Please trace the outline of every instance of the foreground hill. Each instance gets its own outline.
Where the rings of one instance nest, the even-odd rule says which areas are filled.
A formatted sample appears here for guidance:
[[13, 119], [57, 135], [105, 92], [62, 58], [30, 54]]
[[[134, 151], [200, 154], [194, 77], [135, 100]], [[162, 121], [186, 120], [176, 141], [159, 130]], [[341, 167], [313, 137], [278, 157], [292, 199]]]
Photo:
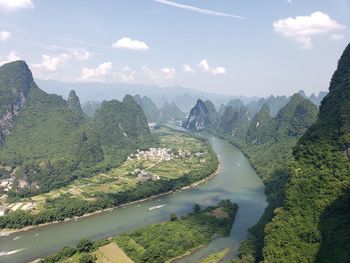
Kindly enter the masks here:
[[349, 155], [350, 135], [350, 47], [349, 44], [338, 63], [338, 67], [333, 76], [330, 84], [329, 93], [321, 103], [319, 117], [317, 121], [299, 141], [293, 152], [294, 161], [290, 168], [285, 202], [281, 208], [275, 210], [273, 221], [265, 228], [265, 245], [263, 251], [264, 259], [269, 262], [349, 262], [350, 258], [350, 169]]

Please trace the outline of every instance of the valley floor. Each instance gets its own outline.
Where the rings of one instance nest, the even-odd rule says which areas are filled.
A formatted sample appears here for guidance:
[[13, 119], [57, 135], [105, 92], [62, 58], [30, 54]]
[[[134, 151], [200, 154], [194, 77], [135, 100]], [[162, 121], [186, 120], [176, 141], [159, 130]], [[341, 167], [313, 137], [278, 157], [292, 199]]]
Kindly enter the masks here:
[[[8, 217], [12, 217], [21, 212], [33, 217], [40, 216], [48, 211], [55, 213], [59, 209], [68, 202], [75, 204], [79, 209], [79, 213], [74, 212], [77, 210], [70, 211], [69, 216], [50, 217], [54, 220], [47, 220], [36, 225], [76, 218], [93, 214], [110, 209], [116, 206], [123, 206], [167, 194], [177, 189], [193, 187], [205, 181], [212, 175], [217, 174], [218, 166], [217, 157], [207, 142], [184, 133], [161, 127], [156, 133], [160, 143], [159, 147], [136, 152], [130, 155], [122, 165], [106, 173], [101, 173], [89, 178], [82, 178], [74, 181], [67, 186], [50, 191], [50, 192], [19, 200], [12, 203], [3, 203], [10, 212], [5, 216], [0, 217], [0, 221]], [[95, 209], [81, 212], [86, 204], [94, 204], [104, 201], [108, 204]], [[6, 227], [13, 228], [22, 228], [29, 225], [14, 225], [10, 223]]]

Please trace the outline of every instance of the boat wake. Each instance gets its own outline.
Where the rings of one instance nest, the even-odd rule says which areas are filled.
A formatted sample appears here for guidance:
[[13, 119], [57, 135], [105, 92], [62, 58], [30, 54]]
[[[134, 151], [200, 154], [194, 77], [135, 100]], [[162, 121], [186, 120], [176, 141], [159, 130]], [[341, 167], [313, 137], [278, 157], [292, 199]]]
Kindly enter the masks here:
[[20, 249], [9, 251], [0, 251], [0, 256], [6, 256], [14, 254], [22, 251], [28, 248], [22, 248]]
[[154, 206], [149, 208], [148, 211], [150, 211], [164, 207], [166, 204], [161, 204], [163, 205]]
[[15, 236], [17, 237], [13, 238], [13, 240], [17, 240], [21, 238], [20, 236]]

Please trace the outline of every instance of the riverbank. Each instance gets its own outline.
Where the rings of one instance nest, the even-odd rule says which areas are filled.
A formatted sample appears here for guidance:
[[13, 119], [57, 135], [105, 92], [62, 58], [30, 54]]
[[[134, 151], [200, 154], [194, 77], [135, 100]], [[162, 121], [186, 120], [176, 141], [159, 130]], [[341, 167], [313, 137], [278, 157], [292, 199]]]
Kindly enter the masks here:
[[62, 221], [55, 221], [26, 227], [18, 229], [1, 229], [0, 234], [0, 238], [3, 236], [7, 236], [11, 234], [29, 231], [34, 229], [50, 225], [62, 223], [72, 221], [77, 221], [80, 219], [88, 217], [110, 211], [120, 208], [124, 208], [128, 206], [148, 201], [167, 195], [173, 194], [180, 191], [185, 190], [191, 189], [197, 187], [202, 184], [209, 182], [213, 178], [219, 174], [221, 170], [221, 165], [219, 160], [218, 165], [216, 170], [209, 176], [203, 179], [193, 183], [187, 186], [182, 187], [176, 190], [162, 193], [145, 198], [127, 203], [119, 206], [104, 209], [96, 211], [91, 213], [87, 213], [81, 216], [71, 217], [73, 218], [67, 218]]

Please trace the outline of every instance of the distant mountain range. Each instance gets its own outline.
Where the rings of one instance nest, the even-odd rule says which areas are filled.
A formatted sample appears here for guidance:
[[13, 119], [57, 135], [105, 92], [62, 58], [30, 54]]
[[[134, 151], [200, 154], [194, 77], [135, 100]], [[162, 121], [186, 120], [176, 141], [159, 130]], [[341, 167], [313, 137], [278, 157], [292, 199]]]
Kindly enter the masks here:
[[74, 83], [62, 82], [51, 80], [43, 80], [37, 79], [36, 82], [42, 89], [48, 93], [58, 94], [66, 98], [71, 90], [75, 90], [83, 104], [89, 101], [94, 101], [101, 102], [104, 100], [117, 99], [121, 100], [126, 94], [134, 95], [147, 96], [160, 108], [166, 103], [170, 104], [173, 102], [183, 111], [188, 112], [199, 97], [204, 100], [209, 99], [216, 105], [225, 104], [231, 99], [238, 98], [246, 103], [258, 99], [258, 97], [254, 97], [250, 98], [241, 96], [242, 97], [238, 97], [227, 95], [223, 95], [199, 91], [191, 89], [179, 87], [163, 87], [137, 84], [115, 83]]
[[[184, 112], [188, 113], [198, 99], [209, 100], [219, 109], [221, 104], [225, 105], [231, 101], [238, 99], [244, 104], [250, 104], [255, 105], [258, 109], [253, 112], [256, 113], [266, 100], [281, 100], [281, 105], [275, 109], [273, 105], [270, 105], [272, 115], [277, 114], [278, 109], [287, 103], [288, 97], [286, 96], [280, 96], [267, 98], [224, 95], [217, 94], [180, 87], [163, 87], [137, 84], [115, 83], [74, 83], [62, 82], [51, 80], [43, 80], [37, 79], [36, 83], [46, 92], [60, 95], [64, 98], [68, 98], [68, 95], [71, 90], [75, 90], [83, 105], [87, 102], [91, 101], [96, 102], [101, 102], [104, 100], [116, 99], [120, 100], [127, 94], [134, 95], [132, 96], [138, 95], [142, 97], [146, 96], [151, 99], [158, 108], [162, 108], [165, 103], [171, 104], [173, 102]], [[313, 94], [309, 97], [311, 101], [318, 105], [322, 96]]]

